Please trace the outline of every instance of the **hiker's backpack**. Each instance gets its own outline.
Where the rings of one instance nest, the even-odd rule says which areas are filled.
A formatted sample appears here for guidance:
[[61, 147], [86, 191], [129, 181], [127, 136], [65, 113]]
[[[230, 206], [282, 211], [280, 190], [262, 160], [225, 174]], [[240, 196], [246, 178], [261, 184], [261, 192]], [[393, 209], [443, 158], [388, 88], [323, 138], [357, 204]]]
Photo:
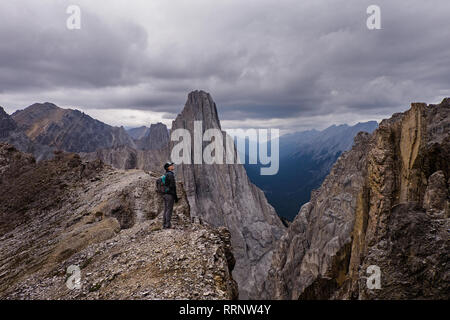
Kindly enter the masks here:
[[166, 175], [162, 175], [161, 177], [156, 180], [156, 191], [163, 194], [167, 192], [167, 189], [165, 185], [166, 177]]

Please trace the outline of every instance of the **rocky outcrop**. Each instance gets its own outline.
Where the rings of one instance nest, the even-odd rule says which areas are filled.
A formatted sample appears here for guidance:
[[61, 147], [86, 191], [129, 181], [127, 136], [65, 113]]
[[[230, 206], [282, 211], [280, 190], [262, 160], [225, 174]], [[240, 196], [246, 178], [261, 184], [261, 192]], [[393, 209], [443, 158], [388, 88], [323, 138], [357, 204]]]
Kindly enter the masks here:
[[[239, 285], [240, 298], [254, 298], [268, 270], [272, 256], [274, 245], [283, 233], [285, 229], [273, 208], [268, 203], [262, 191], [250, 182], [242, 164], [181, 164], [176, 166], [176, 175], [183, 183], [191, 210], [191, 215], [194, 219], [202, 221], [216, 227], [225, 225], [230, 231], [232, 244], [236, 261], [236, 266], [233, 275]], [[221, 128], [215, 103], [207, 92], [195, 91], [189, 94], [185, 107], [172, 123], [172, 132], [178, 129], [187, 129], [193, 138], [194, 126], [194, 120], [202, 121], [202, 133], [211, 128]], [[195, 159], [191, 153], [191, 163]]]
[[124, 146], [136, 147], [133, 141], [123, 127], [113, 127], [96, 120], [77, 110], [66, 109], [60, 108], [53, 104], [49, 103], [40, 104], [36, 103], [23, 110], [16, 111], [12, 116], [17, 125], [33, 142], [70, 152], [92, 152], [102, 148], [112, 148]]
[[[383, 120], [374, 134], [361, 133], [356, 137], [354, 148], [340, 157], [320, 188], [311, 194], [311, 201], [303, 206], [294, 221], [280, 241], [274, 254], [271, 267], [259, 297], [281, 299], [449, 299], [450, 268], [447, 255], [450, 250], [449, 235], [449, 210], [450, 106], [450, 99], [445, 99], [440, 105], [414, 103], [408, 112], [396, 114], [388, 120]], [[367, 282], [371, 274], [369, 266], [377, 266], [381, 273], [381, 289], [369, 289]]]
[[160, 150], [168, 147], [169, 141], [169, 133], [167, 127], [162, 123], [157, 123], [155, 124], [151, 124], [148, 135], [136, 141], [137, 148], [144, 150]]
[[[24, 154], [7, 144], [0, 144], [0, 299], [237, 299], [237, 286], [231, 275], [234, 264], [229, 232], [224, 228], [216, 228], [191, 223], [189, 208], [182, 185], [178, 185], [181, 201], [175, 205], [173, 220], [174, 229], [162, 230], [160, 215], [163, 206], [162, 199], [154, 190], [156, 175], [138, 170], [117, 170], [105, 165], [101, 161], [83, 162], [77, 154], [56, 153], [54, 159], [37, 163], [30, 155]], [[70, 277], [67, 271], [72, 264], [81, 269], [81, 288], [71, 290], [65, 285]]]
[[9, 143], [13, 145], [21, 151], [33, 154], [37, 161], [51, 158], [53, 155], [53, 149], [50, 147], [42, 145], [38, 143], [33, 143], [27, 136], [17, 125], [15, 121], [6, 113], [2, 107], [0, 107], [0, 142], [5, 142]]

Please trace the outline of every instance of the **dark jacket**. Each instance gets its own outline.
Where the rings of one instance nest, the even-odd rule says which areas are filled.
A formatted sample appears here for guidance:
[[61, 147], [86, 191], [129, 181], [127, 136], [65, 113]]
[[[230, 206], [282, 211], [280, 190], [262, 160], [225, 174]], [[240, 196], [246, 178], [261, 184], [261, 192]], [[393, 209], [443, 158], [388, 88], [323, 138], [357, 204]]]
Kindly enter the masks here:
[[167, 189], [168, 187], [168, 191], [166, 191], [166, 194], [171, 194], [176, 198], [177, 198], [176, 183], [175, 177], [173, 172], [171, 171], [166, 171], [165, 186]]

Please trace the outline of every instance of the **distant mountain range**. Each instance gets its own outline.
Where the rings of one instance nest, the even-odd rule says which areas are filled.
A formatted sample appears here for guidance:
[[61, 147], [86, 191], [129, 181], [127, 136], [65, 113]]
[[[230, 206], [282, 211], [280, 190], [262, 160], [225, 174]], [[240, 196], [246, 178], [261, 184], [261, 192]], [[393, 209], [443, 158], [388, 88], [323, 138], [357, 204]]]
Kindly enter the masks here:
[[322, 131], [313, 130], [298, 132], [281, 136], [279, 141], [280, 147], [280, 167], [277, 175], [260, 175], [261, 164], [253, 165], [249, 164], [245, 165], [249, 177], [253, 183], [263, 190], [270, 204], [273, 205], [279, 215], [288, 220], [292, 220], [297, 214], [301, 206], [310, 200], [311, 191], [318, 188], [330, 171], [332, 166], [343, 152], [351, 149], [354, 138], [360, 130], [371, 133], [376, 129], [378, 124], [375, 120], [350, 126], [346, 125], [332, 126]]
[[78, 110], [60, 108], [52, 103], [37, 103], [8, 115], [0, 106], [0, 142], [9, 142], [21, 151], [33, 154], [37, 161], [53, 158], [56, 150], [79, 153], [86, 160], [98, 159], [119, 169], [129, 169], [138, 168], [148, 170], [160, 170], [163, 164], [168, 158], [169, 131], [165, 125], [161, 123], [152, 124], [148, 127], [144, 126], [126, 130], [122, 127], [111, 126], [93, 118]]

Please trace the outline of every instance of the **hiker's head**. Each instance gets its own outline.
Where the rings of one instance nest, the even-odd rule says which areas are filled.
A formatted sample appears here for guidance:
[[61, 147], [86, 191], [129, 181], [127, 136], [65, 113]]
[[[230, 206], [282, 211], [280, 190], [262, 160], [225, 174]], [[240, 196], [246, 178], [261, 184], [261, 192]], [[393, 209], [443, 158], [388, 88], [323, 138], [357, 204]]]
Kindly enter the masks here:
[[172, 162], [168, 162], [164, 165], [164, 169], [167, 171], [173, 171], [174, 169], [174, 163]]

